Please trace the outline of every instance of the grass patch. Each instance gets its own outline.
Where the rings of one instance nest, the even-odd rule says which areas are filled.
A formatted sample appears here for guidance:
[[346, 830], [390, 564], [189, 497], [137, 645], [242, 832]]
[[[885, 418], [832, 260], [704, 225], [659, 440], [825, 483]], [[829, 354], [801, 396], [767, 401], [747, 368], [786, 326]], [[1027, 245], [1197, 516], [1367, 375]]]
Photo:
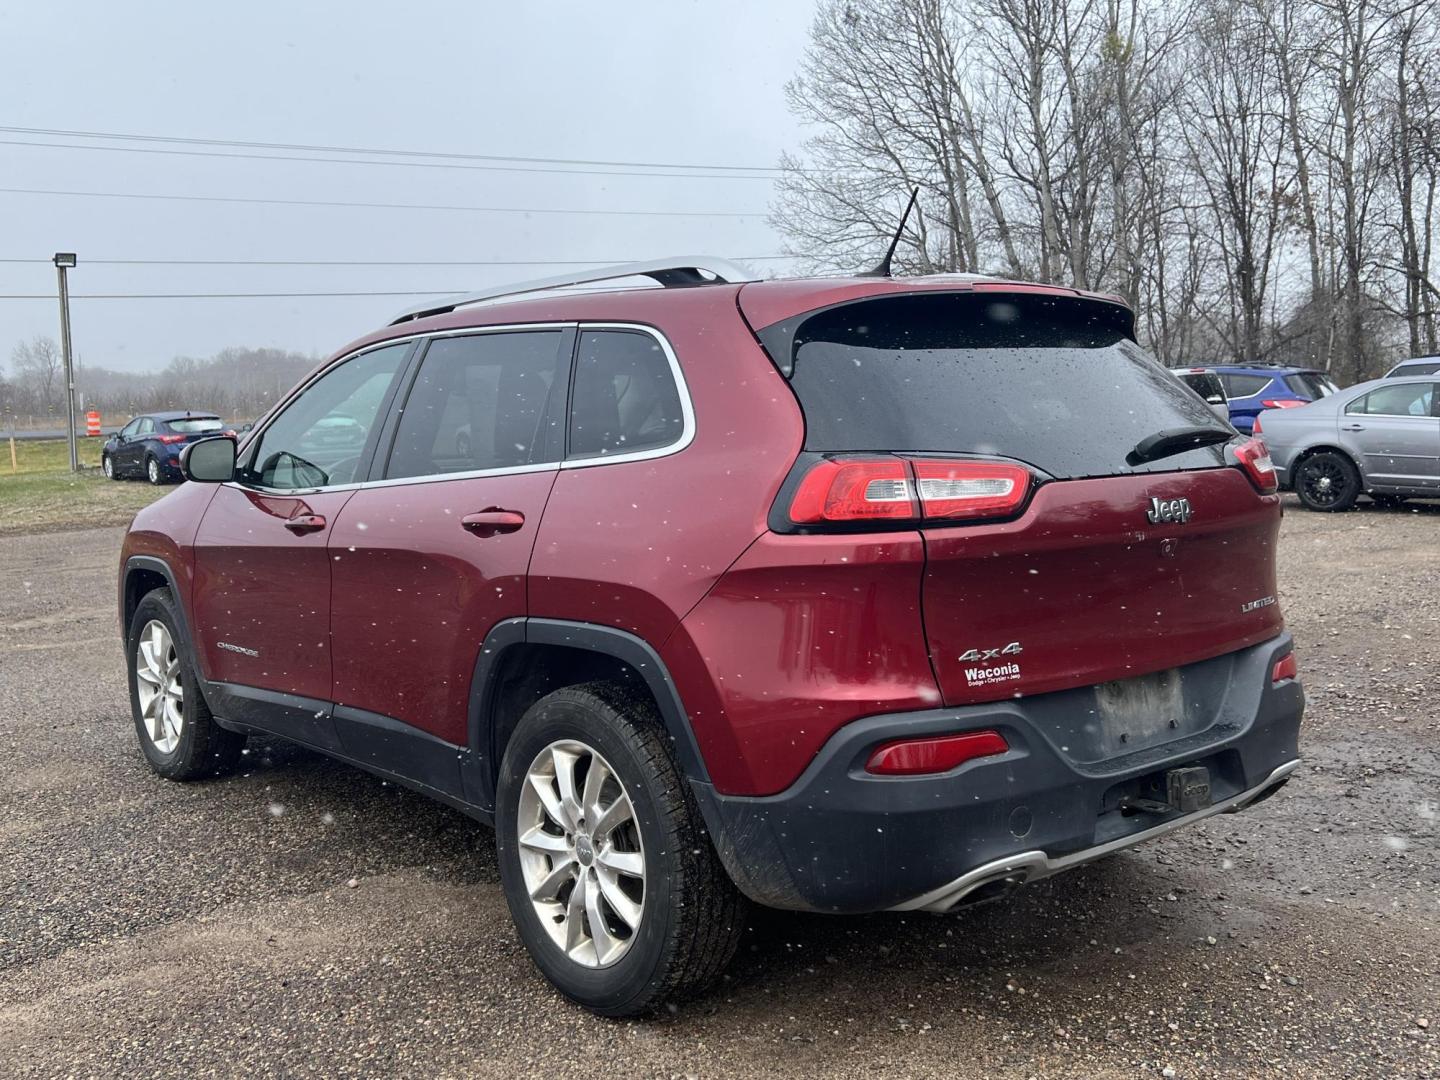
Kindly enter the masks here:
[[83, 471], [73, 475], [69, 470], [68, 446], [65, 440], [18, 441], [15, 445], [17, 468], [13, 470], [8, 439], [0, 439], [0, 535], [128, 524], [134, 514], [170, 489], [138, 481], [110, 481], [99, 470], [101, 439], [80, 439], [78, 445]]

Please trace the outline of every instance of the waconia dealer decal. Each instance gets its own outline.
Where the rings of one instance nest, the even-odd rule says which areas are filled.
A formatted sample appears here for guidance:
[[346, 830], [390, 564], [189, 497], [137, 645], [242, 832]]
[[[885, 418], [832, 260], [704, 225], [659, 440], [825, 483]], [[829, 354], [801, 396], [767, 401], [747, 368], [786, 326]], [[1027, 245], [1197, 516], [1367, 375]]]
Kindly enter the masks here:
[[983, 649], [969, 649], [957, 658], [962, 663], [977, 661], [978, 665], [962, 669], [969, 686], [980, 686], [1015, 681], [1022, 677], [1019, 662], [1003, 660], [1007, 657], [1016, 656], [1023, 652], [1023, 646], [1017, 640], [1002, 647]]

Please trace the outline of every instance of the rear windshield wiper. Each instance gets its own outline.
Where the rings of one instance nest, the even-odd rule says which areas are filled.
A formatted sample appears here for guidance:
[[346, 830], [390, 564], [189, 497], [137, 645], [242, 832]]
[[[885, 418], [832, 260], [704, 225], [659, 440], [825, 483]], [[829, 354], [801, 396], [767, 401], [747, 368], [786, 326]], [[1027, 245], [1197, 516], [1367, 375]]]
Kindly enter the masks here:
[[1140, 440], [1126, 456], [1127, 464], [1133, 466], [1157, 460], [1193, 449], [1228, 441], [1235, 436], [1230, 430], [1208, 426], [1197, 426], [1158, 431]]

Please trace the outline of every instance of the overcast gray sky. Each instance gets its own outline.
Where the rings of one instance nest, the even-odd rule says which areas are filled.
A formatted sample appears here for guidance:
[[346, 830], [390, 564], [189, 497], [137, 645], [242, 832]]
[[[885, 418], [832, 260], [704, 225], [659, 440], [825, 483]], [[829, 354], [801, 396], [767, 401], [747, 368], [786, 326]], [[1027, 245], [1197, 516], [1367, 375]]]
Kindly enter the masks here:
[[[806, 0], [626, 0], [622, 2], [314, 3], [247, 0], [245, 4], [84, 2], [0, 5], [0, 126], [279, 143], [557, 158], [771, 167], [801, 136], [783, 104], [783, 86], [796, 69], [814, 7]], [[13, 145], [17, 142], [234, 152], [221, 147], [114, 141], [0, 131], [0, 188], [461, 206], [740, 212], [734, 217], [558, 215], [145, 200], [0, 192], [0, 259], [44, 259], [43, 263], [0, 262], [0, 294], [55, 292], [52, 252], [78, 251], [72, 293], [114, 293], [429, 290], [445, 293], [558, 272], [565, 267], [196, 267], [96, 265], [86, 259], [625, 260], [680, 253], [756, 256], [778, 253], [781, 242], [765, 222], [773, 187], [767, 180], [577, 175], [219, 158]], [[403, 297], [309, 299], [75, 300], [72, 311], [75, 346], [86, 362], [130, 371], [160, 367], [175, 355], [206, 356], [228, 345], [272, 346], [327, 353], [414, 302]], [[18, 339], [58, 332], [54, 300], [0, 300], [0, 362]]]

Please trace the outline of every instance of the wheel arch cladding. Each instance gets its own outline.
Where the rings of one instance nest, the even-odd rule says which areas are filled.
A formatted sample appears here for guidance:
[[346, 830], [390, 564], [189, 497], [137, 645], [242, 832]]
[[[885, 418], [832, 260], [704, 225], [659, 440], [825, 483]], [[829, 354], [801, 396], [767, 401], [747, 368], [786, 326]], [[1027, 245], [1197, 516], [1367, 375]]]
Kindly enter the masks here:
[[611, 627], [571, 621], [536, 618], [515, 618], [498, 623], [487, 635], [476, 662], [470, 695], [468, 736], [471, 749], [485, 764], [481, 780], [487, 789], [473, 794], [491, 806], [499, 767], [509, 737], [525, 710], [549, 693], [562, 687], [601, 680], [630, 684], [648, 694], [665, 729], [676, 762], [686, 780], [708, 782], [708, 773], [673, 679], [653, 646], [637, 636]]

